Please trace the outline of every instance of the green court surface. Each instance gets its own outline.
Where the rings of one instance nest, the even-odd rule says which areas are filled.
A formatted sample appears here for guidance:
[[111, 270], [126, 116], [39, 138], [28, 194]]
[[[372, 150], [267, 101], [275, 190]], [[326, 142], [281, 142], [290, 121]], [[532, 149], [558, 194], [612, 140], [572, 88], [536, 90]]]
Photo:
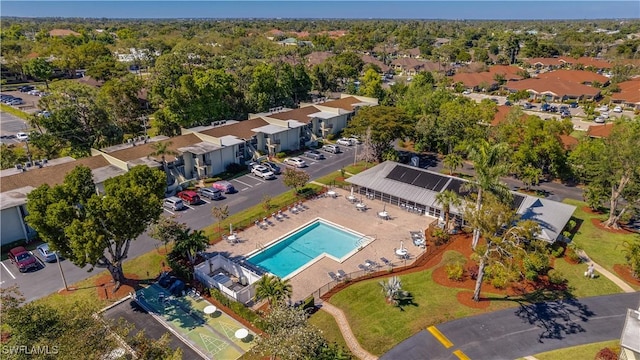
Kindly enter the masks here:
[[255, 342], [255, 334], [248, 329], [248, 336], [243, 339], [236, 339], [235, 332], [246, 327], [219, 309], [211, 315], [204, 314], [204, 308], [212, 304], [203, 299], [196, 299], [189, 296], [174, 298], [156, 283], [137, 292], [137, 300], [148, 310], [156, 314], [164, 321], [165, 325], [170, 327], [178, 333], [182, 340], [197, 348], [211, 359], [237, 359], [254, 346]]

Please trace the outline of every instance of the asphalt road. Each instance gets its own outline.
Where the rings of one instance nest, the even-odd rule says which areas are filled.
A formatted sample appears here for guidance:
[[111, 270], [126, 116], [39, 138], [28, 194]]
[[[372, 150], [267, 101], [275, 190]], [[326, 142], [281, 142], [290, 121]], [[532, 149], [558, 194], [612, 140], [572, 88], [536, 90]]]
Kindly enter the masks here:
[[639, 292], [569, 300], [561, 302], [547, 302], [530, 305], [524, 304], [514, 309], [509, 309], [443, 323], [437, 326], [441, 334], [453, 344], [448, 349], [429, 332], [424, 330], [401, 343], [382, 356], [380, 360], [455, 360], [460, 359], [453, 351], [460, 351], [473, 360], [488, 360], [513, 359], [557, 349], [619, 338], [624, 324], [627, 310], [637, 308], [640, 302]]
[[[190, 206], [185, 210], [173, 213], [168, 210], [163, 211], [165, 216], [175, 216], [177, 221], [186, 223], [191, 229], [200, 229], [217, 221], [211, 216], [211, 209], [215, 206], [228, 205], [230, 215], [262, 202], [263, 196], [268, 195], [272, 197], [291, 190], [284, 185], [281, 176], [274, 180], [265, 181], [252, 175], [246, 175], [231, 181], [239, 192], [232, 194], [228, 194], [225, 199], [218, 201], [211, 201], [206, 199], [199, 205]], [[16, 268], [8, 259], [0, 263], [0, 287], [6, 288], [15, 284], [23, 294], [27, 303], [57, 291], [63, 288], [63, 283], [57, 263], [45, 263], [41, 261], [42, 267], [38, 270], [25, 273], [19, 273]], [[311, 180], [328, 174], [354, 162], [355, 148], [342, 147], [344, 153], [336, 154], [325, 153], [326, 160], [313, 160], [301, 156], [309, 166], [303, 169], [310, 174]], [[90, 267], [79, 268], [67, 260], [61, 260], [64, 275], [69, 285], [85, 279], [102, 270], [98, 268], [91, 272], [86, 272]], [[131, 243], [128, 255], [128, 259], [133, 259], [162, 245], [157, 241], [151, 238], [146, 233]]]
[[0, 112], [0, 141], [6, 145], [15, 144], [21, 142], [14, 137], [19, 132], [23, 131], [24, 133], [28, 128], [28, 126], [24, 120], [16, 116], [9, 113], [4, 112]]

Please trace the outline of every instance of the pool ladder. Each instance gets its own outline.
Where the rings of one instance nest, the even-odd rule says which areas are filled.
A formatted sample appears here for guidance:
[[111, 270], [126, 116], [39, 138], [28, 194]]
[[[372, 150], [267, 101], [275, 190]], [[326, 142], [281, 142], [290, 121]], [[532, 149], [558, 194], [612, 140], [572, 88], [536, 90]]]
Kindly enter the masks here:
[[362, 249], [364, 247], [365, 239], [372, 239], [372, 241], [376, 239], [376, 236], [374, 235], [364, 235], [356, 241], [356, 246], [358, 249]]

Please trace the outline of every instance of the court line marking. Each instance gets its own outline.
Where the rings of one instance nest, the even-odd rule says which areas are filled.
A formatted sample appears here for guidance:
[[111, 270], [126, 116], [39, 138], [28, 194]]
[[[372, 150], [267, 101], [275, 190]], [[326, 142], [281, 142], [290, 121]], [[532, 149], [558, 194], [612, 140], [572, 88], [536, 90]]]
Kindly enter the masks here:
[[458, 349], [458, 350], [453, 351], [453, 354], [461, 360], [470, 360], [470, 359], [465, 353]]

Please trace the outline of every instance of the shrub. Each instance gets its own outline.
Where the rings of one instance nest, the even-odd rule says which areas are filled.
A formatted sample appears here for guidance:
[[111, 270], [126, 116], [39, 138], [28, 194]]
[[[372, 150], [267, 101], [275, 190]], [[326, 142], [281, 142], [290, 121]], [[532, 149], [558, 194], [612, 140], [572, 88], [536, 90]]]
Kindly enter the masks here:
[[617, 354], [611, 349], [609, 348], [602, 348], [596, 355], [594, 359], [597, 360], [617, 360], [618, 358]]
[[219, 290], [214, 288], [210, 288], [209, 291], [212, 298], [213, 298], [223, 305], [229, 308], [234, 312], [260, 329], [263, 330], [265, 329], [265, 325], [263, 319], [253, 311], [242, 304], [236, 301], [232, 300], [227, 297]]
[[399, 140], [398, 142], [398, 146], [401, 148], [404, 148], [406, 145], [404, 141], [403, 140]]
[[331, 141], [335, 139], [336, 137], [336, 135], [334, 134], [328, 134], [326, 138]]
[[563, 246], [554, 244], [551, 249], [551, 255], [556, 258], [560, 258], [564, 255], [565, 249]]
[[634, 241], [632, 242], [626, 242], [623, 244], [624, 248], [625, 258], [629, 267], [630, 265], [632, 275], [636, 278], [640, 278], [640, 241]]
[[204, 181], [205, 185], [206, 184], [214, 183], [214, 182], [222, 180], [220, 177], [209, 177], [211, 178], [206, 178]]
[[553, 269], [548, 272], [548, 278], [550, 283], [553, 284], [558, 285], [563, 284], [567, 281], [566, 280], [562, 273], [554, 269]]
[[573, 262], [578, 263], [582, 262], [582, 260], [580, 256], [579, 257], [579, 253], [581, 249], [574, 244], [572, 243], [567, 246], [567, 247], [565, 251], [565, 255], [569, 260]]
[[284, 152], [279, 152], [276, 154], [276, 158], [281, 159], [287, 156], [288, 155]]
[[186, 264], [184, 260], [174, 253], [172, 252], [168, 254], [167, 259], [168, 264], [171, 268], [174, 273], [179, 277], [188, 281], [189, 281], [193, 278], [193, 274], [191, 270], [191, 267]]
[[304, 310], [308, 313], [314, 310], [315, 308], [315, 300], [313, 295], [309, 296], [310, 297], [305, 298], [301, 305]]
[[491, 266], [487, 267], [485, 273], [486, 277], [490, 280], [491, 285], [499, 289], [503, 289], [507, 287], [513, 280], [513, 276], [507, 269], [502, 266], [497, 265], [495, 266]]
[[464, 269], [461, 263], [455, 263], [454, 264], [450, 264], [446, 266], [446, 272], [449, 279], [455, 281], [462, 281], [463, 279]]

